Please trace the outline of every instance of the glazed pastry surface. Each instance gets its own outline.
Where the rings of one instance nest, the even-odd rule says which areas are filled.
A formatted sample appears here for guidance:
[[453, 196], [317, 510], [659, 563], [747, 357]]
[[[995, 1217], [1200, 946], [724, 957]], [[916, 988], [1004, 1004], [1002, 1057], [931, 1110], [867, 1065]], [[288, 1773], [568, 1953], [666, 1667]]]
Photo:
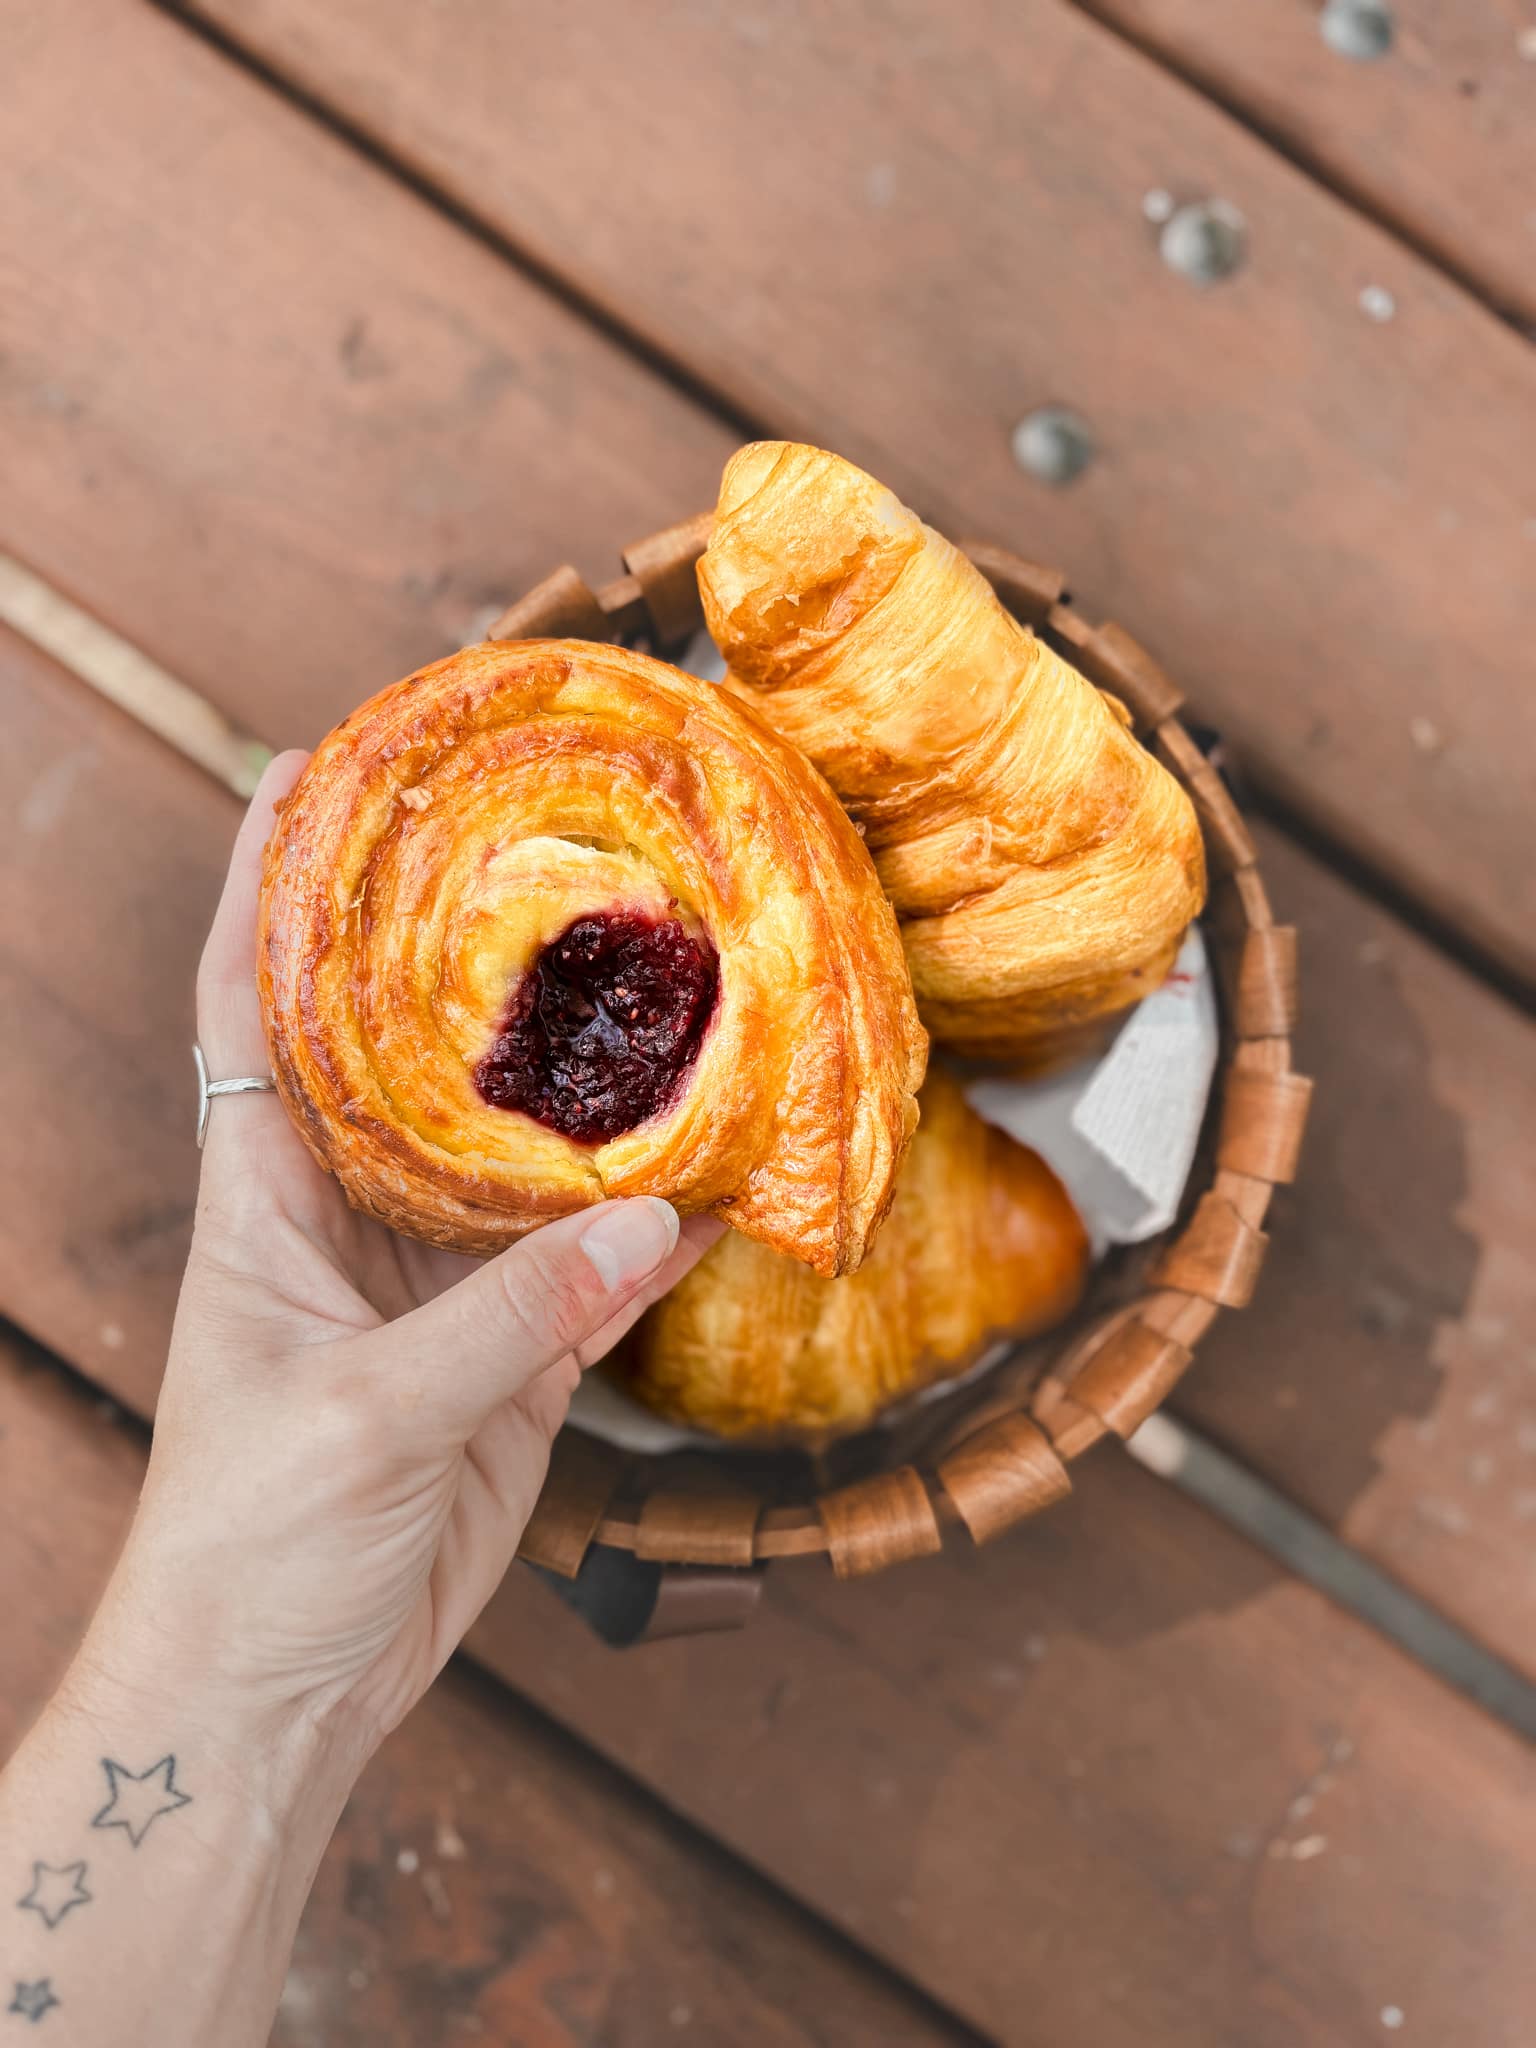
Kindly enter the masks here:
[[257, 964], [274, 1074], [299, 1131], [355, 1204], [400, 1231], [463, 1251], [493, 1252], [544, 1221], [613, 1195], [661, 1194], [685, 1212], [716, 1211], [744, 1234], [827, 1275], [856, 1269], [889, 1203], [927, 1057], [896, 925], [863, 844], [826, 785], [800, 754], [717, 689], [637, 653], [574, 640], [472, 646], [380, 693], [322, 742], [279, 814], [266, 856]]
[[971, 1365], [994, 1336], [1032, 1334], [1060, 1320], [1077, 1303], [1085, 1283], [1089, 1250], [1084, 1228], [1062, 1185], [1043, 1160], [971, 1112], [954, 1077], [935, 1067], [921, 1092], [922, 1115], [882, 1234], [858, 1275], [828, 1282], [757, 1244], [728, 1235], [642, 1320], [632, 1345], [625, 1383], [649, 1406], [678, 1421], [729, 1436], [823, 1435], [859, 1427], [895, 1399]]
[[765, 441], [739, 450], [724, 473], [713, 538], [697, 570], [708, 625], [729, 666], [728, 686], [817, 763], [861, 827], [898, 916], [922, 1016], [935, 1038], [974, 1056], [1042, 1064], [1087, 1048], [1107, 1020], [1161, 983], [1205, 897], [1205, 870], [1198, 821], [1183, 788], [1134, 738], [1113, 703], [1007, 613], [978, 569], [874, 479], [836, 455], [798, 444]]

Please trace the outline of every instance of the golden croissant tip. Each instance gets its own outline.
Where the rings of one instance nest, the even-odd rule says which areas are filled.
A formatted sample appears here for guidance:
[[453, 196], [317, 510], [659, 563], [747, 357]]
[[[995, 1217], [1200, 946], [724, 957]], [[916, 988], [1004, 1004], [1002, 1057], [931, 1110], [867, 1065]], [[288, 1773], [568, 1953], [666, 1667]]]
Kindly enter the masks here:
[[1102, 695], [1049, 645], [1013, 620], [974, 564], [851, 461], [809, 445], [775, 442], [740, 451], [727, 467], [716, 530], [698, 569], [706, 619], [729, 663], [732, 687], [822, 770], [862, 832], [899, 919], [921, 1015], [936, 1040], [970, 1055], [1031, 1063], [1066, 1056], [1164, 976], [1205, 896], [1203, 845], [1193, 805], [1177, 781], [1135, 738], [1124, 706]]

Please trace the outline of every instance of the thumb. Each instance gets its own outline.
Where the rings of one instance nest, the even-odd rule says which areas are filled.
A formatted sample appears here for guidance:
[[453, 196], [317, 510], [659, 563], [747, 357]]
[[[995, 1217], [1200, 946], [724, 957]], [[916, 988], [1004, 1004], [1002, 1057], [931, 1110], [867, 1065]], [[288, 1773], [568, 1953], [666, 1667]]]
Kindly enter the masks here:
[[646, 1197], [610, 1202], [543, 1227], [435, 1299], [390, 1326], [389, 1339], [401, 1370], [425, 1396], [436, 1418], [447, 1430], [467, 1437], [499, 1405], [606, 1327], [668, 1260], [679, 1240], [679, 1218], [667, 1201]]

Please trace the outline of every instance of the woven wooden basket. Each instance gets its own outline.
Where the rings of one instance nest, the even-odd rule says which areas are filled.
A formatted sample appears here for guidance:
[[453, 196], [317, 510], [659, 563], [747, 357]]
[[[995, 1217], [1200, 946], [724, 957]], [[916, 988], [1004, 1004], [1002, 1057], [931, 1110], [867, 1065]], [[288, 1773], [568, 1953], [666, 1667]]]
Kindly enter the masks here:
[[[1096, 1271], [1086, 1307], [1068, 1328], [1020, 1349], [958, 1393], [825, 1454], [629, 1456], [571, 1427], [563, 1432], [519, 1554], [560, 1577], [574, 1580], [595, 1545], [666, 1567], [693, 1626], [725, 1626], [750, 1609], [765, 1560], [825, 1555], [839, 1577], [865, 1575], [940, 1549], [953, 1524], [980, 1545], [1071, 1491], [1070, 1465], [1108, 1434], [1125, 1438], [1164, 1400], [1221, 1311], [1248, 1303], [1268, 1245], [1262, 1226], [1274, 1187], [1293, 1178], [1312, 1085], [1291, 1070], [1296, 982], [1295, 930], [1274, 924], [1253, 841], [1225, 784], [1179, 722], [1180, 692], [1148, 654], [1116, 624], [1090, 625], [1066, 599], [1063, 575], [988, 544], [962, 544], [1016, 617], [1052, 641], [1089, 679], [1126, 703], [1142, 735], [1190, 793], [1202, 824], [1213, 884], [1205, 924], [1222, 998], [1222, 1056], [1203, 1143], [1178, 1226], [1153, 1245], [1113, 1257]], [[572, 568], [560, 569], [498, 617], [488, 636], [635, 640], [674, 656], [704, 623], [694, 568], [712, 524], [707, 513], [624, 550], [625, 575], [595, 593]]]

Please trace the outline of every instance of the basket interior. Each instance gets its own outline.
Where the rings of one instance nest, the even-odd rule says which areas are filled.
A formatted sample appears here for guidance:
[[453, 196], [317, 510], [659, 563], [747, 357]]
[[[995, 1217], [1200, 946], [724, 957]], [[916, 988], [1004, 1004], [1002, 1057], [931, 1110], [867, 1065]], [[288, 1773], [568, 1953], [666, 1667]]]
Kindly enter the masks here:
[[[1262, 1227], [1274, 1186], [1293, 1177], [1311, 1086], [1291, 1069], [1295, 1003], [1295, 931], [1274, 924], [1253, 841], [1226, 784], [1180, 722], [1181, 693], [1146, 651], [1115, 624], [1090, 625], [1068, 599], [1064, 575], [989, 544], [961, 543], [1013, 614], [1129, 709], [1138, 734], [1188, 790], [1202, 826], [1212, 886], [1203, 925], [1216, 973], [1222, 1044], [1204, 1131], [1179, 1219], [1161, 1238], [1114, 1252], [1095, 1267], [1085, 1301], [1068, 1325], [1016, 1348], [965, 1387], [817, 1450], [727, 1448], [635, 1456], [570, 1427], [562, 1432], [519, 1555], [563, 1576], [574, 1577], [593, 1542], [664, 1564], [747, 1568], [773, 1557], [826, 1554], [840, 1576], [863, 1574], [939, 1548], [952, 1525], [983, 1543], [1070, 1491], [1070, 1463], [1108, 1435], [1127, 1436], [1167, 1396], [1219, 1314], [1247, 1304], [1267, 1246]], [[707, 513], [624, 550], [624, 575], [596, 592], [571, 568], [561, 569], [503, 612], [487, 637], [616, 639], [674, 658], [704, 623], [694, 567], [709, 538]]]

